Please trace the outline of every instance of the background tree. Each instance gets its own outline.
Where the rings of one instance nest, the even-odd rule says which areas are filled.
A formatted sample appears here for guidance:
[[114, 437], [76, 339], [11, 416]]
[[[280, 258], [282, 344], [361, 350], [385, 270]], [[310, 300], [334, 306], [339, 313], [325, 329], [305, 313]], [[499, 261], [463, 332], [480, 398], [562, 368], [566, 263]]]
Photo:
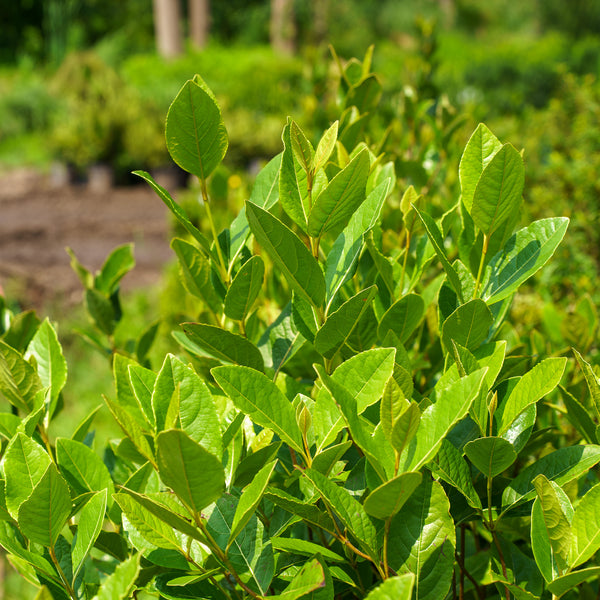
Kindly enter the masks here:
[[171, 0], [153, 0], [154, 22], [157, 48], [160, 54], [167, 58], [177, 56], [183, 52], [183, 44], [181, 14], [181, 9], [179, 1]]

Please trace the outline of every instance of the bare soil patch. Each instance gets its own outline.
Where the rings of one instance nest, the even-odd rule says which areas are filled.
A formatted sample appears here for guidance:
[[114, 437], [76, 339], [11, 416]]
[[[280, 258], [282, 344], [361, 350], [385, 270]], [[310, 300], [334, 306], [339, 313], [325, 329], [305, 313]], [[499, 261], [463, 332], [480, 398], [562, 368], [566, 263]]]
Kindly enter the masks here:
[[167, 209], [150, 189], [143, 185], [97, 191], [84, 184], [55, 187], [47, 176], [26, 169], [0, 175], [0, 287], [6, 291], [18, 289], [22, 304], [39, 308], [50, 301], [61, 301], [68, 305], [79, 301], [81, 297], [81, 284], [70, 267], [70, 259], [65, 249], [70, 246], [84, 265], [94, 271], [100, 267], [111, 250], [124, 243], [133, 242], [136, 267], [123, 279], [123, 288], [128, 289], [154, 284], [159, 280], [163, 265], [173, 257], [169, 247]]

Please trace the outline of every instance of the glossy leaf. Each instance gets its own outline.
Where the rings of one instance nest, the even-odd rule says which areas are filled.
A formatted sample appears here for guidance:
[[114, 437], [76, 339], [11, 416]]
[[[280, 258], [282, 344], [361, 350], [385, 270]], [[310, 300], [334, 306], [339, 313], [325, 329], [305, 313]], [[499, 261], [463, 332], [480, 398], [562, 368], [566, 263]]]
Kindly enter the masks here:
[[328, 359], [332, 359], [347, 341], [358, 322], [374, 298], [377, 292], [377, 286], [371, 286], [357, 294], [348, 300], [333, 313], [327, 316], [326, 320], [315, 336], [314, 343], [316, 350], [323, 356]]
[[106, 578], [93, 600], [125, 600], [130, 597], [130, 592], [137, 578], [140, 568], [139, 561], [140, 563], [141, 553], [136, 553], [125, 561], [120, 563], [112, 574]]
[[308, 233], [313, 237], [318, 237], [330, 230], [342, 230], [348, 223], [350, 218], [366, 198], [365, 191], [370, 166], [368, 152], [364, 150], [351, 160], [349, 164], [332, 179], [327, 186], [316, 199], [310, 213], [308, 220]]
[[315, 487], [330, 510], [334, 512], [345, 527], [360, 544], [373, 560], [377, 560], [377, 535], [375, 526], [359, 501], [352, 497], [348, 491], [337, 485], [320, 473], [312, 469], [306, 469], [303, 473]]
[[345, 562], [345, 558], [325, 547], [318, 544], [301, 539], [285, 537], [273, 537], [271, 539], [274, 549], [293, 554], [297, 554], [310, 557], [319, 554], [328, 561], [341, 563]]
[[469, 140], [462, 155], [459, 167], [459, 178], [461, 186], [461, 198], [466, 208], [470, 213], [473, 202], [473, 196], [478, 182], [483, 171], [497, 152], [502, 148], [502, 144], [490, 130], [483, 124], [479, 124]]
[[580, 353], [576, 349], [572, 349], [580, 368], [583, 374], [593, 402], [593, 406], [597, 417], [600, 418], [600, 382], [592, 367], [588, 362], [584, 360]]
[[397, 514], [393, 518], [389, 534], [388, 549], [388, 561], [391, 568], [400, 575], [413, 572], [416, 576], [413, 598], [428, 600], [435, 600], [445, 597], [451, 583], [454, 561], [454, 549], [456, 544], [455, 527], [450, 514], [450, 504], [440, 484], [426, 477]]
[[379, 519], [386, 519], [396, 514], [406, 502], [421, 482], [423, 475], [419, 472], [405, 472], [387, 481], [371, 492], [364, 501], [364, 510], [370, 515]]
[[246, 366], [259, 371], [264, 371], [264, 366], [262, 355], [256, 346], [246, 338], [240, 335], [218, 327], [201, 323], [182, 323], [182, 329], [187, 337], [211, 356], [225, 362]]
[[400, 455], [406, 447], [412, 440], [416, 434], [419, 428], [421, 417], [421, 412], [417, 403], [412, 401], [405, 411], [396, 419], [392, 427], [391, 436], [390, 440], [396, 452]]
[[17, 519], [21, 532], [32, 541], [48, 547], [53, 547], [71, 512], [71, 499], [68, 486], [54, 465], [50, 464], [43, 475], [35, 486], [29, 497], [19, 507]]
[[163, 482], [172, 489], [194, 515], [199, 515], [201, 510], [219, 498], [224, 489], [224, 472], [220, 460], [193, 440], [183, 431], [173, 429], [159, 433], [156, 439], [158, 472]]
[[483, 474], [487, 478], [493, 478], [501, 473], [514, 463], [517, 458], [517, 454], [512, 446], [507, 440], [497, 437], [482, 437], [467, 443], [464, 447], [464, 452], [469, 459]]
[[309, 173], [311, 170], [315, 153], [311, 143], [309, 142], [304, 133], [295, 121], [290, 121], [290, 138], [293, 152], [296, 159], [305, 172]]
[[188, 80], [182, 88], [169, 108], [166, 120], [166, 137], [167, 147], [172, 158], [181, 168], [195, 175], [201, 179], [206, 179], [221, 162], [227, 150], [228, 142], [227, 134], [220, 110], [212, 94], [194, 80]]
[[236, 274], [228, 290], [225, 298], [224, 309], [225, 314], [230, 318], [236, 320], [244, 320], [252, 307], [262, 287], [265, 270], [264, 262], [260, 256], [254, 256], [247, 260]]
[[51, 398], [50, 413], [52, 413], [59, 394], [65, 385], [67, 377], [67, 364], [63, 354], [61, 346], [58, 340], [56, 332], [48, 319], [45, 319], [36, 332], [28, 347], [26, 357], [34, 356], [37, 364], [37, 372], [43, 387], [50, 388]]
[[515, 233], [507, 242], [501, 251], [493, 257], [485, 268], [484, 273], [481, 298], [489, 305], [499, 302], [510, 296], [523, 283], [543, 267], [550, 258], [563, 238], [567, 229], [569, 219], [561, 217], [538, 220]]
[[[275, 320], [265, 330], [258, 342], [258, 347], [262, 354], [265, 367], [278, 371], [286, 362], [292, 358], [305, 342], [305, 338], [301, 333], [296, 324], [296, 320], [293, 316], [293, 303], [288, 303]], [[299, 300], [307, 310], [310, 316], [314, 316], [314, 312], [311, 305], [301, 299]], [[293, 302], [297, 299], [296, 295]], [[316, 319], [314, 322], [316, 327]]]
[[105, 489], [96, 494], [88, 501], [80, 512], [79, 517], [76, 536], [73, 541], [72, 555], [73, 571], [74, 580], [83, 565], [86, 557], [89, 553], [99, 535], [103, 525], [107, 503], [107, 490]]
[[566, 593], [585, 581], [592, 580], [597, 580], [600, 575], [600, 567], [589, 567], [587, 568], [572, 572], [562, 576], [549, 583], [547, 587], [548, 591], [553, 594], [556, 598], [560, 598]]
[[298, 237], [278, 219], [266, 211], [247, 201], [246, 206], [247, 217], [252, 231], [260, 244], [283, 273], [290, 286], [297, 293], [303, 296], [317, 308], [321, 306], [325, 297], [325, 281], [319, 265], [308, 249]]
[[36, 408], [35, 401], [36, 395], [42, 388], [42, 384], [37, 374], [33, 368], [22, 356], [18, 351], [0, 340], [0, 386], [4, 397], [14, 406], [19, 410], [27, 414]]
[[312, 169], [315, 171], [325, 166], [334, 149], [338, 133], [339, 121], [335, 121], [325, 132], [322, 136], [316, 148], [312, 163]]
[[369, 592], [364, 600], [411, 600], [413, 593], [415, 578], [414, 574], [410, 573], [404, 573], [406, 574], [390, 577]]
[[94, 279], [94, 287], [108, 296], [112, 295], [118, 287], [119, 281], [135, 266], [135, 262], [133, 254], [133, 244], [129, 243], [121, 246], [112, 251], [107, 258], [101, 269]]
[[551, 357], [544, 360], [536, 365], [520, 379], [508, 397], [498, 408], [494, 416], [497, 424], [498, 434], [502, 435], [507, 431], [513, 421], [529, 406], [535, 403], [556, 388], [562, 377], [568, 360], [562, 357], [556, 358]]
[[524, 171], [523, 160], [519, 152], [511, 144], [505, 144], [493, 156], [483, 170], [474, 192], [470, 214], [478, 229], [488, 237], [518, 211], [524, 185]]
[[223, 367], [214, 368], [211, 372], [217, 383], [231, 399], [237, 408], [246, 414], [258, 425], [272, 430], [284, 441], [302, 454], [304, 451], [301, 434], [296, 422], [294, 409], [286, 397], [270, 379], [254, 370], [243, 367]]
[[303, 565], [303, 566], [283, 592], [280, 594], [273, 596], [274, 600], [298, 600], [306, 598], [313, 598], [312, 593], [325, 586], [326, 577], [323, 566], [317, 559], [313, 559]]
[[[290, 218], [302, 231], [307, 232], [307, 217], [304, 200], [308, 193], [307, 174], [296, 158], [293, 148], [291, 129], [291, 118], [283, 129], [282, 138], [284, 148], [280, 165], [279, 182], [279, 198], [282, 207]], [[246, 206], [246, 213], [249, 221], [248, 210]], [[251, 222], [250, 226], [256, 236]]]
[[569, 563], [572, 569], [584, 563], [594, 555], [600, 548], [600, 486], [598, 483], [588, 491], [581, 499], [575, 510], [571, 525], [572, 539]]
[[378, 329], [378, 335], [382, 340], [390, 329], [395, 333], [401, 343], [405, 343], [408, 338], [417, 327], [424, 315], [425, 309], [425, 305], [421, 296], [413, 293], [404, 296], [396, 302], [386, 311], [381, 319]]
[[473, 299], [457, 308], [443, 323], [441, 335], [445, 346], [450, 351], [453, 341], [470, 350], [474, 350], [487, 338], [490, 328], [493, 324], [494, 320], [492, 315], [485, 302], [480, 299]]

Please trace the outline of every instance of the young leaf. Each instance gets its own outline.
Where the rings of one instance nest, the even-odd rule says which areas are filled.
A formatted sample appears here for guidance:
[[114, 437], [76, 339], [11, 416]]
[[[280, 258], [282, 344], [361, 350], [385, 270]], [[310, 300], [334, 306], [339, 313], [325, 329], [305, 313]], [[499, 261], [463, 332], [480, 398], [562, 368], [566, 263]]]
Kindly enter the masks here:
[[459, 178], [461, 186], [461, 198], [465, 206], [470, 214], [473, 201], [473, 195], [482, 173], [485, 168], [497, 152], [502, 148], [502, 144], [484, 124], [479, 124], [469, 140], [462, 155], [459, 167]]
[[304, 133], [295, 121], [292, 120], [290, 124], [290, 136], [293, 154], [295, 158], [302, 167], [304, 171], [308, 174], [311, 170], [315, 152], [311, 144]]
[[156, 384], [157, 374], [151, 370], [135, 364], [131, 364], [128, 366], [130, 386], [148, 423], [154, 428], [156, 427], [156, 419], [152, 405], [152, 394]]
[[364, 501], [364, 509], [370, 515], [379, 519], [386, 519], [396, 514], [402, 507], [416, 488], [420, 485], [423, 475], [419, 472], [405, 472], [385, 482], [370, 493]]
[[134, 584], [140, 569], [139, 561], [140, 563], [141, 553], [137, 553], [132, 556], [117, 566], [115, 570], [103, 583], [93, 600], [125, 600], [130, 597], [130, 591]]
[[188, 80], [184, 85], [171, 105], [166, 118], [166, 137], [167, 147], [172, 158], [181, 168], [204, 180], [210, 175], [221, 162], [227, 150], [228, 142], [227, 134], [220, 110], [213, 96], [204, 89], [196, 81]]
[[588, 491], [580, 501], [575, 510], [571, 526], [572, 537], [571, 548], [569, 559], [569, 564], [570, 568], [574, 568], [584, 563], [592, 557], [600, 548], [600, 484], [597, 484]]
[[201, 348], [211, 356], [228, 363], [232, 363], [249, 367], [258, 371], [264, 371], [264, 364], [262, 356], [257, 347], [246, 338], [240, 335], [218, 327], [201, 323], [182, 323], [182, 328], [186, 336], [195, 344]]
[[90, 551], [99, 535], [104, 521], [107, 503], [107, 490], [105, 489], [96, 494], [88, 501], [80, 512], [76, 536], [73, 541], [72, 555], [73, 571], [73, 578], [76, 579], [86, 557]]
[[230, 318], [236, 320], [244, 320], [248, 314], [261, 289], [263, 282], [265, 270], [264, 262], [260, 256], [254, 256], [247, 260], [237, 273], [230, 286], [225, 297], [224, 310], [225, 314]]
[[454, 550], [456, 543], [455, 527], [450, 514], [450, 504], [441, 485], [425, 476], [419, 487], [415, 490], [401, 509], [392, 519], [388, 540], [388, 565], [396, 572], [407, 572], [414, 573], [416, 577], [414, 592], [414, 598], [426, 600], [437, 600], [446, 596], [451, 582], [454, 563]]
[[26, 414], [37, 408], [35, 404], [36, 395], [42, 388], [42, 384], [38, 375], [33, 368], [22, 356], [18, 351], [0, 340], [0, 388], [4, 397], [19, 410]]
[[194, 516], [199, 516], [201, 510], [219, 498], [225, 487], [224, 472], [220, 460], [193, 440], [183, 431], [173, 429], [159, 433], [156, 439], [158, 472], [163, 482], [173, 490]]
[[370, 165], [368, 150], [364, 150], [351, 160], [349, 164], [333, 178], [317, 198], [313, 206], [308, 219], [308, 231], [309, 235], [316, 238], [333, 229], [340, 231], [347, 225], [351, 216], [365, 200], [365, 191]]
[[579, 352], [573, 348], [573, 352], [582, 371], [593, 402], [593, 404], [597, 417], [600, 418], [600, 383], [594, 371], [589, 363], [585, 361]]
[[51, 461], [45, 450], [36, 442], [22, 433], [17, 433], [8, 445], [3, 458], [3, 465], [5, 481], [6, 507], [13, 518], [17, 519], [18, 512], [21, 505], [31, 494], [33, 490], [45, 473]]
[[533, 481], [538, 475], [543, 474], [550, 480], [562, 486], [585, 473], [600, 461], [600, 446], [590, 445], [583, 446], [579, 445], [561, 448], [542, 457], [522, 470], [508, 485], [504, 490], [502, 497], [503, 513], [514, 505], [530, 500], [535, 497], [535, 492]]
[[318, 144], [312, 162], [312, 170], [315, 172], [325, 166], [335, 146], [337, 140], [339, 121], [335, 121], [323, 135]]
[[556, 388], [564, 372], [568, 360], [563, 357], [551, 358], [544, 360], [536, 365], [520, 379], [506, 400], [499, 405], [494, 417], [497, 424], [498, 435], [503, 435], [518, 416], [529, 406], [535, 403]]
[[307, 174], [296, 158], [293, 148], [291, 129], [291, 119], [289, 119], [283, 131], [282, 136], [284, 147], [281, 161], [279, 177], [279, 198], [283, 209], [291, 219], [302, 231], [306, 232], [307, 224], [307, 219], [305, 207], [303, 201], [308, 192], [307, 185]]
[[120, 281], [135, 265], [135, 261], [133, 255], [133, 244], [129, 243], [118, 247], [110, 253], [100, 271], [94, 279], [94, 287], [101, 292], [109, 296], [113, 294], [117, 288]]
[[494, 155], [484, 169], [475, 189], [470, 214], [478, 229], [488, 237], [519, 210], [524, 183], [524, 171], [523, 160], [519, 152], [511, 144], [505, 144]]
[[315, 487], [330, 510], [336, 514], [343, 525], [352, 535], [374, 561], [378, 561], [377, 548], [377, 533], [373, 523], [358, 500], [352, 497], [348, 491], [332, 482], [329, 478], [312, 469], [307, 469], [302, 473]]
[[355, 327], [367, 308], [373, 300], [377, 292], [377, 286], [371, 286], [357, 294], [348, 300], [333, 313], [327, 316], [326, 320], [322, 327], [316, 333], [314, 340], [315, 349], [323, 356], [328, 359], [332, 359], [344, 345]]
[[279, 220], [266, 211], [247, 201], [246, 206], [247, 216], [251, 229], [260, 245], [264, 248], [276, 265], [280, 268], [289, 284], [295, 292], [305, 297], [316, 308], [320, 308], [325, 297], [325, 281], [319, 264], [299, 238]]
[[257, 371], [244, 367], [233, 367], [223, 366], [214, 368], [211, 372], [217, 383], [231, 399], [238, 409], [248, 415], [255, 424], [272, 430], [284, 441], [300, 453], [304, 453], [301, 433], [296, 422], [294, 409], [289, 401], [271, 380]]
[[485, 302], [480, 299], [476, 298], [460, 306], [443, 322], [441, 335], [445, 346], [449, 351], [452, 349], [452, 341], [472, 351], [476, 349], [488, 336], [490, 328], [495, 320]]
[[421, 296], [413, 293], [404, 296], [393, 304], [384, 314], [380, 322], [378, 329], [378, 335], [380, 339], [384, 339], [388, 331], [393, 331], [403, 345], [416, 328], [424, 315], [425, 309], [425, 305]]
[[490, 306], [507, 298], [542, 267], [546, 264], [563, 238], [568, 227], [569, 219], [564, 217], [556, 217], [537, 221], [515, 233], [504, 246], [500, 252], [493, 257], [485, 268], [482, 289], [482, 298]]
[[231, 528], [230, 536], [227, 545], [229, 547], [244, 528], [250, 519], [261, 500], [277, 462], [277, 459], [262, 467], [244, 490], [237, 505]]
[[19, 507], [17, 519], [21, 532], [32, 541], [53, 548], [71, 512], [71, 498], [67, 484], [58, 472], [54, 464], [50, 464], [28, 498]]
[[464, 447], [464, 452], [469, 459], [483, 474], [487, 479], [492, 478], [498, 475], [507, 469], [517, 458], [517, 454], [512, 446], [507, 440], [497, 437], [482, 437], [467, 443]]
[[413, 589], [416, 576], [412, 573], [406, 573], [404, 574], [390, 577], [370, 591], [364, 600], [411, 600], [413, 593]]
[[315, 558], [306, 563], [302, 567], [282, 593], [277, 595], [272, 596], [273, 600], [297, 600], [314, 597], [313, 592], [325, 587], [326, 583], [325, 567]]
[[34, 356], [36, 360], [38, 374], [43, 386], [50, 389], [51, 395], [50, 414], [52, 414], [59, 395], [66, 382], [67, 374], [67, 364], [55, 331], [48, 319], [45, 319], [36, 332], [28, 347], [26, 357]]
[[401, 455], [405, 447], [412, 441], [418, 430], [421, 418], [421, 412], [417, 403], [413, 400], [406, 409], [395, 421], [392, 428], [390, 441], [396, 452]]

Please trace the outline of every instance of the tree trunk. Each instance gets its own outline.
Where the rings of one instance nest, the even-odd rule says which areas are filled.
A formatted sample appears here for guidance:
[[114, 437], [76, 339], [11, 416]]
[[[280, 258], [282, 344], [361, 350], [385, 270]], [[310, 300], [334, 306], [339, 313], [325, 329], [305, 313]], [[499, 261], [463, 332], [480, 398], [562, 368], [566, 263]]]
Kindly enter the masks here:
[[189, 0], [190, 37], [193, 44], [198, 48], [202, 48], [207, 44], [210, 24], [210, 4], [209, 0]]
[[174, 57], [182, 53], [183, 49], [183, 44], [181, 22], [181, 12], [179, 0], [153, 0], [155, 33], [157, 48], [160, 54], [166, 58]]
[[277, 51], [288, 54], [292, 54], [295, 49], [295, 26], [293, 8], [293, 0], [271, 0], [270, 37], [272, 47]]

